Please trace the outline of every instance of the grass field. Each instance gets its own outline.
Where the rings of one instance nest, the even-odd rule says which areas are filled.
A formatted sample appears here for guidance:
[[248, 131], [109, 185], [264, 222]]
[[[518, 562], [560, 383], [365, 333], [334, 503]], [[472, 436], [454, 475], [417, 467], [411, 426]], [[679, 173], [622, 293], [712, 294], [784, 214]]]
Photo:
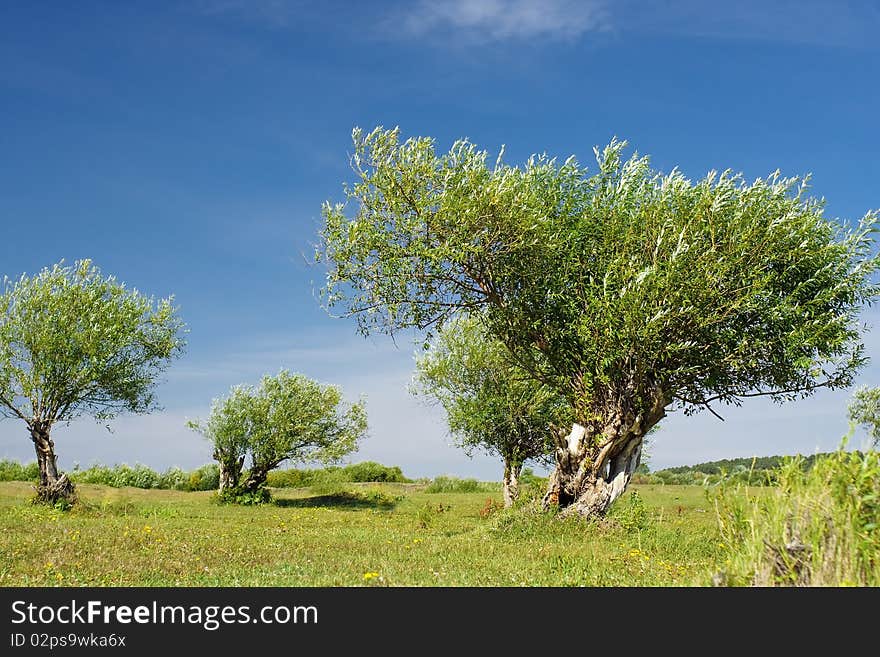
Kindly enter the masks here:
[[589, 523], [576, 519], [562, 520], [530, 510], [498, 511], [499, 493], [426, 493], [423, 486], [402, 484], [353, 485], [321, 495], [307, 489], [273, 490], [274, 502], [260, 507], [241, 507], [215, 504], [210, 493], [79, 485], [80, 504], [65, 513], [29, 503], [33, 486], [22, 482], [0, 482], [0, 586], [623, 586], [704, 586], [726, 559], [726, 547], [719, 540], [714, 511], [702, 488], [694, 486], [637, 486], [616, 504], [610, 519]]

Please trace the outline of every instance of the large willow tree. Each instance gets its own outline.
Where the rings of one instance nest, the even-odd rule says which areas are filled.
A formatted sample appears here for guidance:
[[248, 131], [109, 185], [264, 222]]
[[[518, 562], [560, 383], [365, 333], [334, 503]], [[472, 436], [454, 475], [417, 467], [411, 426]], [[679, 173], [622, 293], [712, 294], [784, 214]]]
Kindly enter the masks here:
[[806, 194], [806, 180], [775, 175], [749, 183], [727, 171], [693, 182], [677, 171], [664, 175], [651, 170], [647, 157], [622, 158], [625, 142], [614, 141], [596, 154], [598, 169], [591, 173], [571, 157], [563, 163], [540, 156], [518, 166], [487, 162], [487, 154], [466, 141], [457, 141], [448, 153], [437, 155], [432, 138], [400, 140], [398, 131], [378, 128], [366, 135], [356, 128], [352, 161], [357, 180], [346, 188], [347, 204], [325, 204], [318, 258], [327, 263], [326, 303], [356, 317], [363, 333], [415, 327], [430, 332], [459, 310], [485, 308], [487, 329], [503, 342], [520, 367], [570, 400], [576, 420], [571, 430], [557, 435], [556, 465], [544, 503], [586, 515], [602, 514], [625, 489], [638, 463], [645, 434], [672, 409], [696, 412], [718, 403], [739, 405], [745, 397], [767, 395], [780, 402], [827, 388], [847, 387], [866, 359], [858, 319], [860, 308], [880, 291], [869, 279], [878, 266], [871, 238], [878, 216], [872, 211], [851, 228], [823, 216], [822, 203]]

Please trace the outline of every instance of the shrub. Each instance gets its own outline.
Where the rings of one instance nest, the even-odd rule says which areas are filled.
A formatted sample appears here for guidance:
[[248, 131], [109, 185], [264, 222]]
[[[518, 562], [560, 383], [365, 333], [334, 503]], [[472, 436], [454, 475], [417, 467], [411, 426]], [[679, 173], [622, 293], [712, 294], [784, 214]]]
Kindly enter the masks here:
[[217, 494], [217, 500], [223, 504], [232, 504], [249, 506], [250, 505], [259, 505], [264, 504], [270, 501], [271, 496], [267, 488], [259, 488], [255, 490], [247, 492], [233, 491], [226, 491]]
[[168, 469], [160, 475], [156, 488], [171, 490], [190, 490], [189, 485], [190, 474], [177, 467], [173, 467]]
[[188, 490], [193, 491], [200, 491], [217, 490], [219, 487], [219, 465], [215, 463], [205, 465], [192, 472], [189, 476], [188, 486]]
[[314, 483], [317, 470], [287, 469], [289, 470], [278, 470], [270, 471], [267, 476], [267, 484], [269, 487], [282, 488], [300, 488], [307, 487]]
[[376, 462], [366, 461], [341, 467], [333, 466], [317, 469], [298, 469], [276, 470], [272, 471], [268, 474], [267, 481], [268, 486], [278, 488], [301, 488], [319, 485], [329, 477], [333, 481], [364, 483], [369, 482], [385, 482], [404, 483], [412, 481], [404, 476], [399, 466], [386, 466]]
[[339, 494], [345, 490], [345, 485], [347, 482], [342, 471], [334, 468], [329, 468], [316, 471], [309, 489], [313, 494], [323, 496]]
[[547, 477], [542, 477], [535, 475], [533, 469], [528, 467], [522, 469], [519, 479], [520, 486], [533, 486], [546, 487], [547, 483]]
[[146, 489], [157, 488], [160, 480], [160, 475], [145, 465], [137, 464], [133, 467], [124, 464], [111, 467], [96, 464], [85, 470], [79, 470], [77, 465], [71, 473], [71, 478], [78, 483], [100, 484], [118, 488], [127, 486]]
[[431, 482], [424, 491], [427, 493], [460, 493], [489, 492], [498, 490], [500, 485], [496, 483], [482, 482], [472, 478], [465, 479], [449, 476], [437, 476]]
[[[95, 464], [84, 470], [76, 463], [69, 474], [74, 482], [109, 486], [118, 488], [127, 486], [145, 489], [203, 490], [216, 490], [219, 485], [219, 468], [217, 464], [208, 464], [190, 473], [176, 467], [172, 467], [160, 474], [147, 466], [140, 464], [132, 466], [125, 464], [110, 466]], [[11, 460], [0, 460], [0, 481], [38, 481], [39, 471], [37, 463], [33, 462], [23, 465]]]
[[777, 488], [765, 489], [764, 494], [752, 495], [742, 482], [719, 487], [714, 499], [721, 534], [731, 553], [724, 571], [715, 575], [713, 580], [715, 584], [773, 586], [879, 586], [880, 581], [880, 454], [875, 451], [865, 453], [847, 452], [842, 449], [837, 452], [814, 460], [813, 467], [806, 469], [803, 457], [788, 458], [776, 472]]
[[404, 483], [409, 481], [403, 474], [400, 466], [386, 466], [376, 462], [368, 461], [358, 463], [345, 466], [343, 469], [344, 476], [347, 481], [354, 482], [383, 482]]
[[627, 531], [632, 532], [644, 531], [650, 528], [651, 524], [651, 515], [638, 492], [633, 489], [629, 494], [616, 501], [611, 507], [609, 512], [608, 517], [616, 522]]
[[39, 481], [39, 468], [36, 461], [22, 465], [15, 461], [4, 459], [0, 461], [0, 481]]

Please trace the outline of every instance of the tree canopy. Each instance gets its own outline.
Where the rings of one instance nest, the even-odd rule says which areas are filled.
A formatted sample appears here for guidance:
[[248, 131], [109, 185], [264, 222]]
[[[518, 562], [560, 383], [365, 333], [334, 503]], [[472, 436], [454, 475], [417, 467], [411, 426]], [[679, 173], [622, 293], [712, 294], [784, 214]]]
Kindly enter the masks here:
[[15, 281], [5, 280], [0, 300], [0, 415], [23, 420], [29, 428], [41, 468], [41, 485], [46, 488], [58, 479], [53, 443], [49, 437], [52, 426], [88, 414], [100, 419], [111, 419], [121, 412], [144, 413], [156, 408], [154, 389], [157, 378], [182, 351], [184, 326], [173, 305], [173, 297], [157, 300], [127, 287], [112, 276], [105, 277], [90, 260], [82, 260], [69, 267], [57, 263], [33, 276], [23, 275]]
[[[188, 427], [205, 435], [214, 445], [214, 458], [218, 460], [221, 469], [220, 494], [232, 498], [262, 494], [268, 472], [287, 460], [302, 462], [318, 461], [327, 463], [336, 461], [357, 448], [358, 441], [365, 435], [367, 428], [365, 403], [348, 404], [343, 401], [340, 388], [330, 385], [323, 385], [302, 375], [282, 370], [277, 376], [263, 376], [258, 386], [234, 385], [227, 397], [214, 401], [210, 414], [206, 422], [190, 421]], [[248, 472], [242, 471], [247, 464]]]
[[502, 341], [520, 366], [570, 400], [585, 435], [570, 438], [568, 449], [578, 464], [592, 448], [613, 443], [605, 454], [593, 453], [597, 476], [617, 455], [632, 465], [642, 436], [671, 408], [693, 413], [719, 403], [740, 404], [747, 396], [768, 395], [779, 402], [823, 388], [846, 387], [866, 360], [858, 317], [861, 307], [875, 298], [879, 288], [870, 280], [878, 265], [871, 238], [879, 215], [870, 211], [854, 226], [824, 217], [821, 201], [808, 196], [808, 179], [782, 177], [778, 172], [750, 183], [728, 170], [692, 182], [678, 170], [665, 174], [651, 170], [647, 156], [624, 157], [625, 142], [615, 141], [596, 151], [596, 169], [591, 173], [572, 157], [563, 162], [535, 155], [522, 166], [488, 162], [488, 154], [464, 139], [439, 156], [430, 137], [400, 140], [400, 131], [378, 128], [367, 134], [355, 128], [352, 162], [356, 181], [345, 189], [347, 204], [325, 204], [318, 259], [329, 265], [324, 293], [328, 308], [356, 317], [362, 332], [391, 332], [411, 326], [431, 332], [458, 311], [485, 308], [488, 330]]

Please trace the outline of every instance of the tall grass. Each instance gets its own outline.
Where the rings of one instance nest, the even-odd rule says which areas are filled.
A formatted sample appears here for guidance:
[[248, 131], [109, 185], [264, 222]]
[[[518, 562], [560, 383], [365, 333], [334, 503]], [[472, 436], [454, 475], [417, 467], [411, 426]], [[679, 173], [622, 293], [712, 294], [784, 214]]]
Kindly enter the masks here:
[[714, 583], [724, 585], [792, 586], [880, 586], [880, 455], [875, 451], [861, 453], [841, 450], [816, 460], [811, 469], [805, 469], [802, 456], [786, 460], [777, 473], [777, 487], [751, 492], [745, 485], [720, 486], [714, 496], [714, 500], [720, 531], [729, 553], [724, 570], [714, 575]]

